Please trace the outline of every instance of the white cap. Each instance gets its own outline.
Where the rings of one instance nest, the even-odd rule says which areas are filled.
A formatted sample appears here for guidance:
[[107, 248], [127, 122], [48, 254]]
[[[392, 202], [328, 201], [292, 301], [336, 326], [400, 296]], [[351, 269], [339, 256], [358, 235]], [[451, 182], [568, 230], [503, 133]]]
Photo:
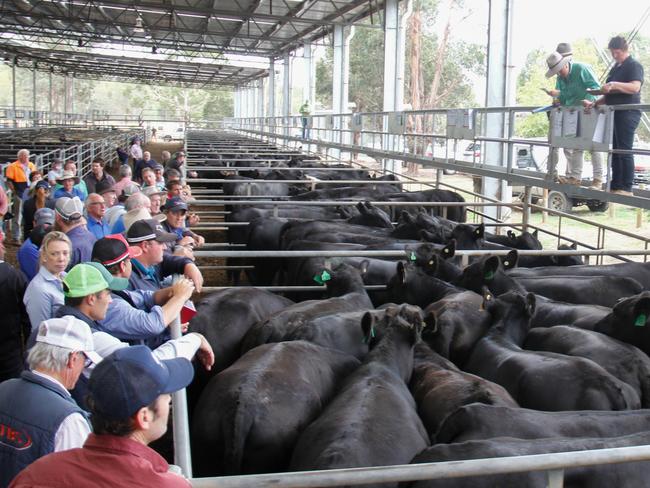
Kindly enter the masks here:
[[86, 323], [72, 316], [68, 315], [61, 318], [56, 318], [43, 321], [39, 326], [36, 342], [40, 342], [76, 351], [82, 352], [95, 364], [101, 362], [102, 358], [95, 351], [92, 331]]
[[72, 198], [66, 197], [61, 197], [56, 200], [55, 211], [66, 221], [71, 221], [80, 219], [83, 215], [83, 204], [79, 198], [76, 196]]

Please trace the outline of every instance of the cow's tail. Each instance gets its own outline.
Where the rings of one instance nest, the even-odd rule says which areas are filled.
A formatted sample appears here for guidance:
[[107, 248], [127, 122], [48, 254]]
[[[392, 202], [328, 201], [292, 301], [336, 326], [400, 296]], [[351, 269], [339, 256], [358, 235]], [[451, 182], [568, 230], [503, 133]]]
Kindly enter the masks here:
[[242, 474], [245, 447], [253, 422], [253, 417], [251, 409], [242, 404], [241, 400], [237, 400], [236, 409], [232, 421], [226, 423], [224, 427], [225, 433], [224, 440], [226, 444], [224, 454], [224, 470], [227, 475]]

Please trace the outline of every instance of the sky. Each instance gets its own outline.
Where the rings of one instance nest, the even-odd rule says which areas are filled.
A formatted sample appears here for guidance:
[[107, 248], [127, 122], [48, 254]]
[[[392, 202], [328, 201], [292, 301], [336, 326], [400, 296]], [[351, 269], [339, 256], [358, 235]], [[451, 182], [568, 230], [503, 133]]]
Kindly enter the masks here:
[[[559, 42], [570, 42], [587, 37], [593, 37], [604, 49], [612, 33], [627, 33], [634, 28], [650, 5], [647, 0], [617, 0], [613, 1], [593, 0], [514, 0], [513, 53], [513, 63], [519, 65], [523, 63], [528, 52], [541, 47], [550, 53]], [[478, 43], [487, 43], [488, 0], [465, 0], [466, 10], [452, 14], [455, 20], [452, 35], [456, 38]], [[646, 20], [640, 33], [650, 37], [650, 20]], [[471, 14], [462, 21], [457, 20], [466, 15], [470, 9]], [[437, 24], [439, 29], [444, 28], [444, 21]]]

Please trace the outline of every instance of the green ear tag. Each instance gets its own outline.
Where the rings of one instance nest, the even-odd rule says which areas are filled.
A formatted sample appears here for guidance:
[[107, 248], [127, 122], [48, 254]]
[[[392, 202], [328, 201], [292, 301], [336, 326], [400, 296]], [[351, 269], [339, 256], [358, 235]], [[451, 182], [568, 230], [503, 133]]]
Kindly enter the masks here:
[[319, 284], [322, 285], [327, 281], [331, 280], [331, 275], [325, 270], [324, 270], [319, 274], [315, 275], [313, 278], [314, 281]]
[[645, 326], [646, 320], [646, 314], [639, 314], [636, 319], [634, 325], [637, 326]]
[[375, 338], [375, 331], [374, 326], [371, 326], [370, 332], [368, 336], [364, 337], [363, 342], [364, 344], [368, 344], [369, 343], [371, 338]]
[[413, 252], [411, 252], [409, 259], [412, 261], [416, 261], [417, 259], [416, 254]]
[[485, 280], [492, 280], [494, 278], [495, 274], [493, 271], [487, 271], [484, 276]]

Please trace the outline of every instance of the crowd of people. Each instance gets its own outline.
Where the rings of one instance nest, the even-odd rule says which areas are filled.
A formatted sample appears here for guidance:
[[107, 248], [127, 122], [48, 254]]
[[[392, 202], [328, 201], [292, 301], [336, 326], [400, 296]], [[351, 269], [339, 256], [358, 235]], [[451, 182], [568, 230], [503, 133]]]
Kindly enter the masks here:
[[[7, 192], [0, 186], [0, 210], [9, 229], [0, 233], [0, 304], [6, 314], [0, 339], [0, 487], [18, 487], [53, 486], [190, 486], [186, 479], [172, 471], [165, 460], [147, 445], [166, 433], [171, 393], [184, 387], [192, 380], [194, 358], [209, 370], [214, 362], [214, 353], [203, 335], [187, 332], [187, 323], [181, 324], [182, 336], [171, 340], [170, 325], [193, 310], [191, 296], [202, 289], [204, 279], [194, 261], [193, 248], [204, 245], [205, 239], [190, 229], [200, 221], [198, 216], [190, 212], [191, 191], [184, 181], [185, 153], [168, 154], [165, 165], [157, 163], [135, 138], [125, 161], [120, 157], [118, 182], [109, 174], [101, 157], [92, 161], [86, 177], [79, 178], [75, 161], [54, 161], [46, 174], [34, 166], [27, 149], [21, 149], [6, 171]], [[17, 246], [18, 269], [5, 262], [5, 238]]]

